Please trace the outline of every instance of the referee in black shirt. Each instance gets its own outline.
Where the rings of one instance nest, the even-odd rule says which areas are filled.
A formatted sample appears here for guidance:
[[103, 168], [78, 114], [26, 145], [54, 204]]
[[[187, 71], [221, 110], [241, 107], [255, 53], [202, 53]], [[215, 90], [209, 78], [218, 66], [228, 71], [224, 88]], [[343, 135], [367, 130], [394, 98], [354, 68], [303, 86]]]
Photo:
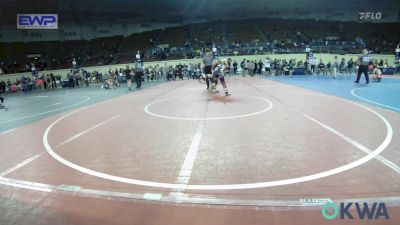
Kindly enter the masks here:
[[136, 88], [141, 88], [142, 78], [144, 74], [143, 71], [142, 63], [138, 61], [136, 61], [135, 64], [135, 76], [136, 86], [137, 84]]
[[206, 77], [207, 90], [208, 89], [210, 88], [210, 79], [212, 76], [212, 67], [214, 63], [214, 60], [212, 52], [211, 53], [210, 49], [206, 48], [205, 50], [205, 54], [202, 60], [204, 66], [204, 70], [203, 71]]
[[2, 103], [3, 105], [4, 99], [5, 98], [1, 97], [2, 92], [3, 93], [5, 93], [6, 89], [6, 85], [4, 81], [1, 81], [0, 84], [0, 107]]
[[366, 84], [370, 83], [369, 82], [368, 67], [371, 62], [371, 59], [369, 55], [368, 54], [368, 50], [366, 49], [364, 49], [362, 53], [363, 54], [360, 58], [359, 56], [359, 67], [357, 75], [357, 77], [356, 81], [353, 82], [358, 83], [359, 83], [360, 78], [362, 73], [364, 73], [366, 81]]

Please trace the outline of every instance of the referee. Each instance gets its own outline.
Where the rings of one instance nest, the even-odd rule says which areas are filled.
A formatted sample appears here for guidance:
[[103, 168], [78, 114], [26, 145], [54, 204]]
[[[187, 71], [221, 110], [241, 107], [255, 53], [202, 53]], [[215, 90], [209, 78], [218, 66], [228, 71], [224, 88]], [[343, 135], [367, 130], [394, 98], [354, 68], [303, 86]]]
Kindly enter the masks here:
[[210, 79], [212, 76], [212, 68], [214, 60], [213, 55], [213, 53], [209, 50], [211, 49], [206, 48], [205, 51], [205, 55], [202, 60], [204, 67], [204, 73], [206, 77], [207, 90], [208, 89], [210, 88]]
[[[3, 104], [4, 100], [4, 98], [0, 96], [0, 106]], [[4, 92], [0, 92], [0, 94], [2, 93]]]
[[5, 98], [1, 97], [1, 93], [2, 94], [6, 92], [6, 85], [4, 81], [1, 81], [0, 84], [0, 108], [3, 108], [2, 103], [3, 105], [4, 99]]
[[368, 56], [368, 51], [369, 50], [365, 49], [362, 51], [362, 55], [363, 56], [359, 57], [359, 68], [358, 70], [357, 77], [356, 81], [353, 82], [358, 83], [359, 83], [360, 78], [362, 73], [364, 73], [366, 81], [366, 84], [370, 83], [369, 82], [368, 67], [371, 62], [371, 59], [369, 55]]
[[136, 61], [135, 66], [135, 74], [136, 88], [141, 88], [142, 78], [144, 73], [143, 72], [142, 63], [138, 61]]

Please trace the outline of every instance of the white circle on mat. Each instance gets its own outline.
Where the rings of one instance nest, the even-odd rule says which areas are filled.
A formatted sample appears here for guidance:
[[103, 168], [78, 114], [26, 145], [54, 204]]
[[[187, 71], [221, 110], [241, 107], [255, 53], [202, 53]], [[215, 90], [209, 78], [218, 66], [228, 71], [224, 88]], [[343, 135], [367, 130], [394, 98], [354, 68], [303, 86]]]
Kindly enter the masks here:
[[272, 102], [265, 98], [253, 96], [243, 95], [236, 95], [239, 96], [254, 98], [260, 100], [268, 104], [266, 106], [264, 109], [251, 113], [232, 116], [218, 117], [178, 117], [162, 115], [157, 113], [152, 112], [149, 108], [153, 105], [157, 104], [158, 103], [167, 101], [171, 100], [171, 98], [159, 100], [153, 102], [145, 106], [144, 109], [147, 114], [161, 118], [167, 119], [180, 120], [188, 120], [192, 121], [207, 120], [223, 120], [241, 118], [253, 116], [263, 113], [271, 109], [273, 106]]
[[385, 150], [392, 140], [393, 134], [393, 130], [387, 119], [377, 112], [370, 108], [354, 102], [343, 99], [342, 100], [358, 106], [374, 114], [385, 124], [387, 132], [386, 136], [382, 143], [371, 152], [365, 156], [352, 162], [346, 164], [326, 171], [319, 172], [314, 174], [291, 178], [271, 181], [251, 183], [223, 184], [206, 184], [192, 185], [173, 183], [166, 183], [153, 181], [149, 181], [123, 177], [113, 175], [93, 170], [73, 163], [63, 158], [55, 152], [49, 142], [48, 137], [50, 132], [55, 125], [61, 121], [77, 112], [83, 109], [79, 109], [71, 112], [59, 118], [49, 125], [45, 131], [42, 140], [46, 150], [50, 156], [51, 156], [56, 160], [66, 166], [86, 174], [109, 180], [128, 184], [159, 188], [174, 189], [201, 190], [231, 190], [250, 189], [271, 187], [288, 185], [320, 179], [344, 172], [364, 164], [373, 159]]

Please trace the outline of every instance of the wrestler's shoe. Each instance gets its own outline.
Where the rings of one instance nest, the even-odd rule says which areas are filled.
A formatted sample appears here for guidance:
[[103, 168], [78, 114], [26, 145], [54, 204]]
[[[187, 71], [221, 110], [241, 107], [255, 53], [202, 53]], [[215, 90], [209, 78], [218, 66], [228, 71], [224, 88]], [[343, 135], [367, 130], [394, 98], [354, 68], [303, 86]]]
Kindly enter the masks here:
[[215, 85], [214, 84], [211, 88], [211, 91], [215, 92], [219, 92], [219, 90], [217, 90]]
[[225, 96], [231, 96], [231, 94], [229, 92], [225, 92]]

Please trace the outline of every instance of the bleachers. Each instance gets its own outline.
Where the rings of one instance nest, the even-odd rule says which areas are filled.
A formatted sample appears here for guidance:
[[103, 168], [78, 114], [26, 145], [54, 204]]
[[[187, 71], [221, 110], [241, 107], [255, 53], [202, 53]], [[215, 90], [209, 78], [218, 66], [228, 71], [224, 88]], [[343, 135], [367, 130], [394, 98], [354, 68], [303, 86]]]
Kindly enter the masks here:
[[112, 60], [115, 53], [116, 55], [117, 50], [119, 46], [123, 40], [123, 36], [115, 36], [113, 37], [101, 38], [88, 41], [85, 45], [85, 51], [84, 66], [91, 66], [109, 64]]
[[327, 37], [338, 36], [337, 29], [334, 25], [327, 22], [326, 21], [320, 22], [313, 20], [307, 20], [303, 21], [298, 21], [295, 25], [294, 29], [296, 29], [296, 31], [300, 31], [304, 36], [306, 36], [308, 41], [311, 41], [311, 39], [318, 40], [323, 40]]
[[156, 39], [160, 36], [162, 31], [160, 30], [154, 30], [156, 31], [151, 31], [135, 34], [133, 34], [126, 38], [125, 44], [123, 49], [121, 50], [124, 52], [131, 52], [139, 50], [145, 50], [152, 47], [151, 44], [150, 39]]
[[[25, 64], [31, 64], [32, 60], [27, 58], [27, 54], [41, 54], [41, 60], [45, 61], [48, 69], [70, 68], [74, 57], [83, 66], [105, 65], [111, 63], [125, 63], [134, 61], [137, 50], [147, 53], [146, 60], [155, 60], [160, 57], [150, 56], [158, 44], [169, 44], [170, 48], [177, 47], [173, 50], [167, 50], [168, 58], [187, 57], [187, 51], [193, 48], [194, 52], [203, 47], [210, 47], [215, 44], [228, 54], [233, 52], [232, 43], [241, 43], [243, 48], [239, 52], [255, 52], [251, 43], [258, 39], [262, 45], [267, 40], [271, 45], [267, 48], [277, 48], [277, 51], [284, 51], [289, 48], [295, 51], [303, 49], [305, 44], [309, 44], [327, 52], [329, 47], [325, 41], [327, 37], [334, 37], [334, 41], [328, 43], [337, 45], [339, 51], [358, 52], [365, 45], [375, 52], [381, 52], [392, 53], [395, 47], [399, 43], [400, 27], [399, 23], [365, 23], [285, 19], [259, 19], [255, 20], [233, 21], [220, 21], [169, 28], [133, 34], [125, 38], [121, 36], [93, 39], [95, 40], [56, 41], [21, 43], [0, 43], [0, 60], [2, 68], [10, 72], [20, 72], [25, 70]], [[177, 49], [182, 49], [180, 53]]]
[[71, 41], [66, 41], [60, 42], [54, 41], [46, 43], [47, 47], [47, 57], [49, 61], [49, 67], [54, 68], [68, 68], [72, 67], [72, 59], [75, 58], [80, 62], [84, 57], [84, 53], [85, 45], [86, 41], [82, 40], [75, 40]]
[[270, 41], [282, 41], [286, 42], [287, 38], [292, 40], [296, 39], [294, 31], [296, 30], [296, 25], [287, 20], [281, 19], [270, 19], [272, 20], [263, 21], [259, 23], [260, 27], [266, 35]]
[[230, 23], [228, 23], [227, 28], [228, 35], [230, 43], [231, 42], [252, 42], [256, 40], [260, 40], [261, 38], [256, 29], [254, 23], [254, 21], [250, 21], [246, 20], [247, 21], [234, 21]]
[[222, 32], [224, 28], [223, 29], [223, 24], [220, 22], [209, 22], [211, 23], [194, 24], [189, 26], [190, 34], [190, 38], [192, 42], [192, 47], [196, 48], [210, 45], [213, 43], [217, 45], [222, 44], [223, 42], [223, 36]]
[[185, 27], [181, 27], [167, 28], [164, 30], [160, 40], [160, 44], [169, 44], [171, 48], [172, 47], [179, 47], [183, 46], [188, 36], [188, 29], [185, 25]]
[[123, 63], [132, 62], [134, 58], [136, 53], [138, 50], [143, 51], [144, 51], [152, 47], [153, 47], [151, 42], [149, 41], [152, 40], [157, 40], [160, 36], [162, 32], [161, 30], [153, 30], [155, 31], [151, 31], [135, 34], [133, 34], [127, 37], [124, 42], [125, 43], [123, 47], [119, 53], [119, 62]]
[[[3, 68], [3, 72], [7, 71], [8, 73], [17, 72], [22, 72], [23, 70], [23, 64], [27, 62], [26, 54], [24, 48], [24, 44], [20, 42], [17, 42], [13, 43], [3, 43], [2, 47], [3, 49], [3, 57], [5, 58], [0, 59], [0, 61], [4, 63]], [[17, 66], [14, 66], [15, 62], [17, 62]]]

